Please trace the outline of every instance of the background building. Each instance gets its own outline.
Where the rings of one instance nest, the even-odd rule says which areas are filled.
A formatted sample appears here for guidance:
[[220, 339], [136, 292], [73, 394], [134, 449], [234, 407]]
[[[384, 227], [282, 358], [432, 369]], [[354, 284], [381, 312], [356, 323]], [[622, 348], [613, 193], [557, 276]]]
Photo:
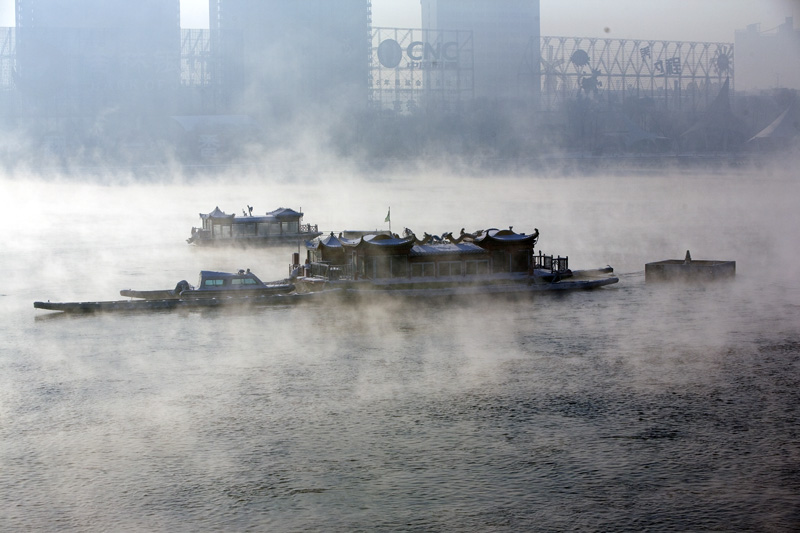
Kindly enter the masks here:
[[164, 112], [175, 102], [180, 81], [180, 0], [16, 0], [16, 50], [15, 83], [22, 96], [27, 111], [54, 116], [86, 116], [101, 113], [122, 113], [150, 114]]
[[748, 91], [781, 88], [800, 89], [800, 62], [796, 59], [800, 53], [800, 30], [793, 28], [793, 17], [787, 17], [784, 23], [773, 30], [762, 32], [759, 24], [751, 24], [744, 30], [736, 30], [735, 35], [736, 58], [737, 64], [737, 90]]
[[210, 0], [210, 24], [212, 44], [219, 62], [216, 72], [220, 95], [220, 107], [228, 112], [252, 114], [272, 119], [295, 117], [305, 113], [345, 112], [352, 109], [365, 109], [368, 101], [368, 65], [370, 50], [370, 2], [366, 0], [309, 0], [299, 1], [277, 0]]
[[539, 64], [539, 48], [540, 26], [539, 0], [421, 0], [423, 28], [430, 30], [459, 30], [472, 32], [474, 56], [474, 86], [475, 98], [499, 99], [504, 100], [516, 99], [538, 104], [540, 87]]

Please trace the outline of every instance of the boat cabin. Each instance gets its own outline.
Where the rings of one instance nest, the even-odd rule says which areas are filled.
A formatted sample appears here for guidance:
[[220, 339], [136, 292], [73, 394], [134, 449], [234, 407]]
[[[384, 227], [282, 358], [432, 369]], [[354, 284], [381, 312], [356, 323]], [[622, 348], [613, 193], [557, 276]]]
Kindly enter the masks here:
[[534, 269], [567, 270], [567, 258], [540, 255], [534, 256], [534, 247], [538, 239], [538, 231], [532, 234], [518, 234], [510, 230], [491, 229], [479, 232], [468, 243], [457, 239], [421, 242], [413, 234], [403, 237], [384, 234], [370, 235], [351, 240], [331, 235], [307, 243], [306, 275], [328, 279], [356, 279], [431, 278], [501, 274], [531, 274]]
[[289, 208], [281, 208], [267, 213], [263, 216], [252, 216], [252, 209], [248, 212], [244, 210], [244, 216], [239, 217], [234, 214], [227, 214], [216, 207], [212, 212], [199, 214], [202, 224], [200, 228], [192, 228], [192, 234], [188, 242], [199, 244], [206, 242], [278, 242], [295, 239], [300, 240], [310, 239], [320, 235], [317, 226], [302, 223], [303, 213]]
[[209, 271], [201, 271], [200, 278], [197, 290], [218, 290], [245, 289], [263, 286], [265, 284], [252, 273], [248, 270], [241, 270], [237, 273], [232, 273]]

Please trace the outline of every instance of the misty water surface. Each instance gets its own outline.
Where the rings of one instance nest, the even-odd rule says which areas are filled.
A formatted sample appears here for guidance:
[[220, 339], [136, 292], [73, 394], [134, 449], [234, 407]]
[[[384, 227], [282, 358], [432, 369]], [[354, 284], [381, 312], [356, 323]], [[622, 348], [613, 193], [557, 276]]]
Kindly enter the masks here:
[[[517, 176], [480, 179], [442, 174], [266, 176], [145, 185], [111, 177], [102, 184], [15, 178], [2, 180], [2, 252], [0, 390], [0, 530], [262, 530], [283, 531], [462, 530], [488, 531], [795, 530], [800, 521], [798, 418], [800, 347], [800, 290], [796, 245], [798, 182], [790, 173], [735, 170], [725, 172], [576, 177]], [[539, 228], [543, 252], [569, 256], [572, 268], [615, 266], [621, 283], [598, 291], [515, 301], [480, 300], [471, 305], [390, 302], [366, 307], [299, 306], [237, 311], [170, 312], [70, 317], [32, 309], [33, 300], [115, 300], [122, 288], [170, 288], [183, 278], [195, 283], [199, 270], [250, 268], [265, 281], [286, 277], [293, 248], [217, 250], [192, 249], [185, 242], [200, 213], [219, 208], [238, 213], [249, 203], [260, 213], [280, 207], [301, 208], [324, 231], [389, 228], [383, 219], [391, 205], [392, 230], [435, 233], [511, 226], [520, 233]], [[735, 281], [702, 286], [645, 286], [644, 263], [683, 256], [688, 248], [695, 259], [737, 260]]]

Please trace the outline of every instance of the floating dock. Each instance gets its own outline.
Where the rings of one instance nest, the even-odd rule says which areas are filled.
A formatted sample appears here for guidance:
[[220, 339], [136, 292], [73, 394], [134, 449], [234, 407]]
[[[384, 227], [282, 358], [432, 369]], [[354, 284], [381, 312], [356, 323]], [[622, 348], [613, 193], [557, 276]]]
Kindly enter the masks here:
[[712, 260], [693, 260], [688, 249], [684, 260], [666, 260], [645, 264], [645, 282], [652, 282], [678, 281], [685, 282], [699, 282], [735, 278], [736, 266], [736, 261]]

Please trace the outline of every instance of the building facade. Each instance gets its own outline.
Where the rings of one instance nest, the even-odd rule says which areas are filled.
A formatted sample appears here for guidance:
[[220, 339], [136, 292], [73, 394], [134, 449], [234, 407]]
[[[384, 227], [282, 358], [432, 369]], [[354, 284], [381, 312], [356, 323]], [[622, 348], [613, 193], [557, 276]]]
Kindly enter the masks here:
[[520, 100], [538, 105], [540, 89], [540, 19], [539, 0], [421, 0], [423, 28], [434, 30], [464, 30], [472, 32], [474, 56], [474, 89], [476, 98], [508, 100]]
[[735, 31], [735, 41], [737, 69], [737, 89], [741, 91], [752, 91], [779, 88], [786, 88], [800, 90], [800, 62], [796, 61], [800, 53], [800, 29], [795, 29], [792, 17], [786, 17], [785, 22], [772, 31], [762, 32], [759, 24], [751, 24], [744, 30]]
[[229, 112], [244, 112], [271, 118], [282, 118], [306, 112], [323, 113], [327, 110], [337, 113], [346, 110], [364, 108], [368, 101], [368, 88], [371, 13], [369, 0], [307, 0], [301, 1], [279, 0], [210, 0], [209, 9], [212, 46], [219, 60], [216, 73], [221, 105]]
[[179, 0], [25, 0], [16, 0], [16, 53], [15, 84], [24, 97], [23, 104], [32, 114], [52, 116], [89, 116], [106, 113], [158, 114], [164, 112], [175, 102], [180, 82], [180, 4]]

